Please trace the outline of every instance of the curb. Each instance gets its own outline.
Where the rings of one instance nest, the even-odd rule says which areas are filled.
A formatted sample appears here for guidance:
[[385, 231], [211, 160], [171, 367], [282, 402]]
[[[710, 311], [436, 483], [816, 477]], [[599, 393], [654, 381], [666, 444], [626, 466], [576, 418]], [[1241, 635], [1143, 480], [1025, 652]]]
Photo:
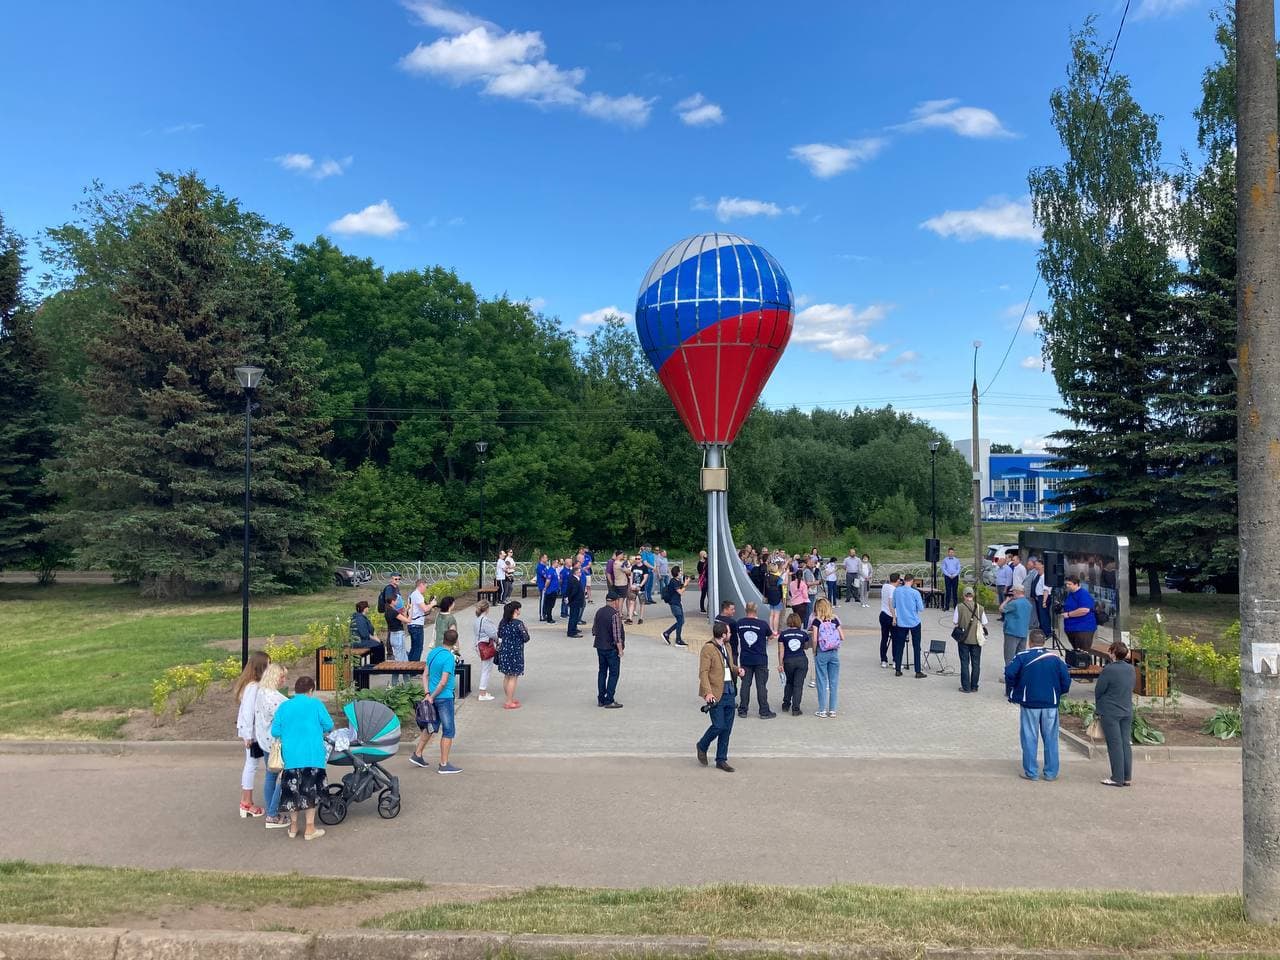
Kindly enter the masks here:
[[166, 756], [176, 754], [187, 756], [237, 756], [243, 753], [243, 744], [235, 740], [201, 741], [155, 740], [130, 741], [8, 740], [0, 739], [0, 755], [99, 755], [110, 756], [147, 755]]
[[[1134, 744], [1132, 748], [1134, 759], [1152, 762], [1211, 763], [1219, 762], [1240, 764], [1242, 760], [1242, 750], [1238, 747], [1178, 746]], [[1105, 744], [1095, 743], [1060, 726], [1060, 738], [1077, 752], [1089, 759], [1107, 759]]]
[[[717, 940], [705, 937], [573, 936], [441, 931], [402, 932], [365, 930], [309, 934], [220, 931], [133, 931], [116, 928], [69, 928], [0, 924], [0, 958], [7, 960], [347, 960], [359, 956], [390, 960], [486, 960], [497, 955], [544, 960], [568, 957], [598, 960], [610, 958], [707, 957], [774, 957], [855, 960], [1106, 960], [1119, 956], [1156, 960], [1187, 954], [1177, 949], [1118, 954], [1113, 950], [912, 947]], [[1194, 956], [1224, 960], [1262, 960], [1274, 951], [1195, 951]]]

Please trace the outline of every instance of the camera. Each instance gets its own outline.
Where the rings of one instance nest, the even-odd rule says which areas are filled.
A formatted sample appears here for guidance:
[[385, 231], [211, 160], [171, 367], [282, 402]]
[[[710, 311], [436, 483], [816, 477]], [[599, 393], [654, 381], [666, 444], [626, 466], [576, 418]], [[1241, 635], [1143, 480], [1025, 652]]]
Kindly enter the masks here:
[[711, 709], [715, 706], [718, 701], [708, 703], [704, 701], [700, 708], [701, 712], [705, 713], [709, 713]]

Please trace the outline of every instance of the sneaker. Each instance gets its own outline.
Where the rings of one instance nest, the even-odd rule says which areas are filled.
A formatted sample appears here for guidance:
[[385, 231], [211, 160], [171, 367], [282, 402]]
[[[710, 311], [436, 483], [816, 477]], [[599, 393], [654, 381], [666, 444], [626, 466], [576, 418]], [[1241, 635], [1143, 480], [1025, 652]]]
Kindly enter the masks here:
[[760, 719], [773, 719], [778, 715], [774, 712], [770, 712], [768, 713], [760, 714]]
[[421, 756], [412, 753], [408, 761], [412, 764], [420, 768], [429, 769], [431, 764]]
[[286, 828], [290, 826], [290, 819], [285, 816], [278, 816], [274, 817], [266, 817], [265, 824], [266, 829]]
[[450, 763], [442, 764], [437, 770], [437, 773], [442, 774], [457, 774], [462, 772], [461, 768], [456, 767]]
[[670, 645], [673, 643], [668, 633], [664, 631], [662, 635], [667, 644]]
[[808, 687], [817, 689], [816, 688], [816, 680], [810, 680], [807, 685]]
[[641, 618], [637, 620], [637, 625], [643, 624], [644, 620]]
[[803, 711], [798, 708], [794, 708], [790, 711], [792, 716], [798, 716], [802, 715]]
[[674, 644], [680, 646], [687, 646], [687, 643], [681, 639], [677, 639]]
[[704, 767], [708, 765], [708, 760], [706, 752], [699, 749], [696, 752], [698, 762]]
[[481, 702], [486, 702], [495, 700], [495, 697], [492, 695], [482, 691], [477, 698]]
[[890, 665], [888, 661], [881, 661], [880, 666], [883, 669], [887, 669]]
[[897, 677], [900, 677], [904, 675], [900, 669], [895, 669], [895, 673], [893, 674]]
[[915, 671], [914, 677], [919, 679], [928, 677], [926, 673], [919, 671]]
[[743, 710], [739, 710], [737, 713], [738, 718], [743, 719], [747, 718], [747, 711]]
[[614, 701], [607, 704], [603, 705], [605, 709], [619, 709], [623, 708], [623, 704], [619, 702]]
[[825, 718], [829, 715], [825, 711], [818, 711], [813, 715], [818, 718]]

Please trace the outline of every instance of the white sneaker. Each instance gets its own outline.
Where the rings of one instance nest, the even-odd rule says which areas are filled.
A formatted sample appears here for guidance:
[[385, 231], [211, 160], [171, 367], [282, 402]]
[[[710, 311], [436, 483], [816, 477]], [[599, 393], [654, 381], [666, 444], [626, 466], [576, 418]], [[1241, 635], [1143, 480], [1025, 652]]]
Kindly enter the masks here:
[[496, 698], [486, 692], [481, 692], [478, 697], [478, 701], [482, 702], [492, 701]]
[[814, 716], [818, 718], [827, 718], [828, 714], [825, 712], [819, 711], [815, 712]]
[[879, 666], [883, 669], [889, 668], [890, 664], [886, 661], [882, 661]]
[[810, 680], [807, 685], [808, 687], [812, 688], [816, 688], [816, 680]]

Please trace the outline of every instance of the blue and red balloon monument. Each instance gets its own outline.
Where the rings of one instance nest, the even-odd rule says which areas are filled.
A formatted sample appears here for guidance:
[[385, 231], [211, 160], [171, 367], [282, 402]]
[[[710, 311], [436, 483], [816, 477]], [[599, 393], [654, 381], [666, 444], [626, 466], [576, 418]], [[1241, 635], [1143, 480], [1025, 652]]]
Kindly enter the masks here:
[[702, 481], [708, 504], [708, 590], [712, 617], [723, 599], [733, 600], [741, 609], [747, 600], [762, 601], [737, 556], [727, 518], [727, 469], [724, 456], [766, 383], [791, 335], [794, 309], [791, 286], [781, 267], [767, 251], [743, 237], [725, 233], [706, 233], [675, 243], [652, 264], [641, 286], [636, 305], [636, 327], [640, 343], [691, 436], [704, 450]]

